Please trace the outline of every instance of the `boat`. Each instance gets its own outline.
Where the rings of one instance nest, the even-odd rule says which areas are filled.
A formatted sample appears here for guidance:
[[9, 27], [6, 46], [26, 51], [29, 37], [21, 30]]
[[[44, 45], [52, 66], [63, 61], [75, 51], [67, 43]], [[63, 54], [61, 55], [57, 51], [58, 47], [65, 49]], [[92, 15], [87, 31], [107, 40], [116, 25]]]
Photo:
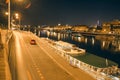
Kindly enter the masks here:
[[56, 41], [55, 43], [55, 47], [62, 52], [63, 52], [70, 55], [78, 55], [85, 54], [86, 50], [85, 52], [85, 49], [84, 49], [77, 47], [73, 44], [67, 43], [69, 42], [60, 41]]

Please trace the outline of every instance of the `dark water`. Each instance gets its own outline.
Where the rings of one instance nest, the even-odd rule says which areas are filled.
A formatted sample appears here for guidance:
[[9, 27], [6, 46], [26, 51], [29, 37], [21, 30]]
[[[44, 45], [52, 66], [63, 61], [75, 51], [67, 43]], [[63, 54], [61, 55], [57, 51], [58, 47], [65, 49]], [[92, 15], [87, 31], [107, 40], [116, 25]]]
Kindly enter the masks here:
[[100, 36], [102, 37], [87, 36], [75, 36], [74, 34], [74, 36], [71, 34], [66, 34], [51, 32], [52, 33], [48, 32], [41, 31], [40, 36], [41, 37], [47, 37], [54, 40], [60, 40], [68, 42], [74, 44], [79, 47], [85, 49], [86, 49], [86, 51], [92, 54], [105, 58], [109, 59], [117, 63], [119, 66], [120, 68], [120, 38], [118, 37], [117, 37], [113, 39], [111, 38], [113, 37], [104, 37]]

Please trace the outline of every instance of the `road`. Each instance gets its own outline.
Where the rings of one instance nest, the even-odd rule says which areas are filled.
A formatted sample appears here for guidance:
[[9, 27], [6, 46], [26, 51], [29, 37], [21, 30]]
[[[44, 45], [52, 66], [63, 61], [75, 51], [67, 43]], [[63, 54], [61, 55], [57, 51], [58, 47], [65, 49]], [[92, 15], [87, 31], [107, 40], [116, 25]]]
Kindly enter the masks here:
[[[12, 42], [11, 43], [11, 50], [13, 51], [9, 51], [12, 53], [9, 56], [10, 70], [11, 68], [12, 76], [13, 80], [96, 80], [92, 77], [87, 73], [81, 70], [70, 65], [70, 64], [57, 54], [56, 50], [51, 47], [44, 39], [39, 38], [33, 34], [29, 32], [17, 31], [13, 31], [13, 33], [14, 37]], [[37, 43], [37, 45], [31, 45], [30, 42], [31, 39], [35, 39]]]

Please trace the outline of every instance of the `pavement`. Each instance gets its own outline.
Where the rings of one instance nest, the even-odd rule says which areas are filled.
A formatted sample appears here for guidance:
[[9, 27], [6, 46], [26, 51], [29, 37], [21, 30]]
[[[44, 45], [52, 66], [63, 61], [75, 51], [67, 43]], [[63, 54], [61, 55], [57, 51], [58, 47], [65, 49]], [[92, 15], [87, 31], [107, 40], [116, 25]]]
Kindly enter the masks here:
[[5, 30], [0, 30], [0, 80], [11, 80], [10, 70], [9, 69], [8, 60], [7, 57], [8, 59], [6, 49], [7, 48], [6, 43], [6, 37], [7, 31]]

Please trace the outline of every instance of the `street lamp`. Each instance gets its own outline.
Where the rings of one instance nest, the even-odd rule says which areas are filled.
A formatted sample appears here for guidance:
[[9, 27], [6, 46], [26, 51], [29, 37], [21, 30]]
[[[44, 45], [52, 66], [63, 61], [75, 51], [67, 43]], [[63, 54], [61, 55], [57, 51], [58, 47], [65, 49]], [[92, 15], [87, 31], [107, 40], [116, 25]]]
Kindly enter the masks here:
[[19, 0], [17, 1], [22, 2], [24, 0]]
[[16, 13], [15, 16], [16, 19], [18, 19], [19, 29], [21, 24], [21, 19], [20, 14]]
[[[11, 0], [7, 0], [6, 4], [7, 2], [8, 4], [8, 27], [9, 31], [11, 27], [10, 28], [11, 20], [11, 13], [10, 15], [11, 11], [11, 5], [10, 7], [11, 3]], [[18, 0], [16, 1], [22, 2], [24, 0]]]
[[8, 15], [8, 12], [5, 12], [5, 15]]
[[10, 12], [11, 14], [10, 7], [10, 0], [8, 2], [8, 28], [10, 31], [10, 21], [11, 23], [10, 18]]

